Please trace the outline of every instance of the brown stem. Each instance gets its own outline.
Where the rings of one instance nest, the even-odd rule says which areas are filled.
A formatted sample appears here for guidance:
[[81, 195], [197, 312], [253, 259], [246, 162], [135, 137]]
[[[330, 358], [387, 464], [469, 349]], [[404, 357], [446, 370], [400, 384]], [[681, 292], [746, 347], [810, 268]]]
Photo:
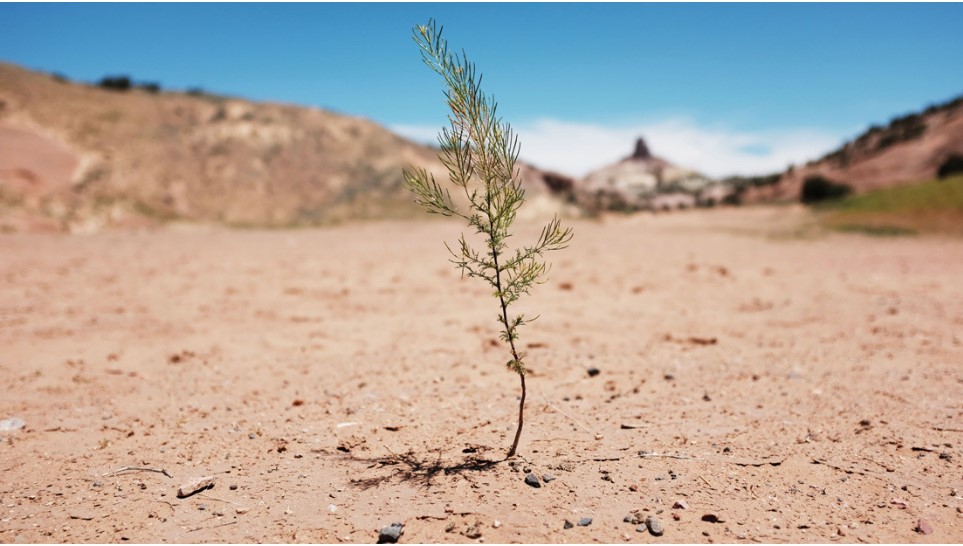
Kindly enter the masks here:
[[512, 446], [507, 456], [509, 458], [514, 456], [519, 442], [523, 426], [523, 417], [526, 394], [525, 376], [524, 374], [520, 374], [522, 393], [519, 408], [519, 415], [518, 426]]
[[[518, 372], [521, 382], [522, 394], [519, 409], [518, 427], [511, 447], [507, 456], [509, 458], [514, 456], [516, 452], [523, 426], [524, 412], [524, 406], [526, 394], [525, 376], [523, 368], [514, 343], [514, 332], [510, 326], [507, 314], [507, 307], [502, 291], [500, 275], [501, 271], [498, 265], [498, 254], [497, 250], [494, 246], [494, 227], [492, 227], [491, 237], [493, 262], [495, 269], [496, 288], [498, 292], [502, 313], [502, 320], [505, 327], [505, 333], [509, 343], [513, 359], [518, 364], [514, 368]], [[491, 218], [489, 214], [490, 225], [492, 225]]]

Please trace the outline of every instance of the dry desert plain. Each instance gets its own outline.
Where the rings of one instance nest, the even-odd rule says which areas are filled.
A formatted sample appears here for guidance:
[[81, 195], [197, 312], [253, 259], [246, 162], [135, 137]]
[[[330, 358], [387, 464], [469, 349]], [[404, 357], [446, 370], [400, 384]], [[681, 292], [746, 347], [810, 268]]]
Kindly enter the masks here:
[[[815, 231], [801, 208], [751, 208], [575, 221], [572, 247], [553, 256], [552, 278], [518, 306], [542, 317], [521, 332], [531, 369], [526, 425], [517, 459], [503, 461], [514, 430], [519, 387], [497, 338], [496, 302], [476, 279], [460, 279], [443, 249], [462, 229], [447, 221], [364, 223], [312, 230], [264, 231], [182, 226], [84, 236], [25, 234], [0, 235], [0, 419], [22, 418], [25, 428], [0, 433], [0, 542], [375, 542], [382, 527], [399, 521], [403, 542], [695, 542], [962, 542], [963, 524], [963, 240], [933, 236], [882, 237]], [[201, 476], [213, 476], [214, 487], [182, 499], [177, 487]], [[658, 538], [624, 518], [657, 518], [665, 532]], [[526, 473], [556, 478], [535, 489], [524, 482]], [[522, 226], [519, 241], [536, 234], [537, 226]]]

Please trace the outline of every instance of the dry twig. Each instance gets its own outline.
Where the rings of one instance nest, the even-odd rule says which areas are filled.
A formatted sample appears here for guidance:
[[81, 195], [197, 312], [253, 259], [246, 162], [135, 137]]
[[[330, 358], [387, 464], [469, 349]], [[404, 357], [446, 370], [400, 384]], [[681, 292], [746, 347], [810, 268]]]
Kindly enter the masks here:
[[639, 456], [643, 458], [668, 458], [684, 460], [698, 460], [698, 457], [693, 457], [681, 455], [666, 454], [654, 453], [643, 452], [639, 452]]
[[132, 472], [136, 471], [151, 472], [160, 473], [164, 475], [169, 478], [173, 478], [174, 477], [164, 469], [159, 469], [144, 467], [140, 467], [126, 466], [119, 469], [104, 474], [101, 476], [110, 476], [126, 472]]

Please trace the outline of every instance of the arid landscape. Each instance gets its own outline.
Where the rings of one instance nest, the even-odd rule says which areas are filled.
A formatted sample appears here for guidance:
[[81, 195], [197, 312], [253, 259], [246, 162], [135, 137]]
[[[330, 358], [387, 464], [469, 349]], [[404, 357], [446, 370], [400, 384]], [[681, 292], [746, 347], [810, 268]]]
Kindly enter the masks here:
[[[529, 131], [541, 128], [543, 158], [609, 158], [571, 175], [515, 157], [514, 137], [479, 94], [473, 68], [450, 58], [433, 23], [413, 29], [428, 65], [445, 75], [453, 130], [434, 147], [418, 137], [431, 116], [414, 110], [425, 89], [398, 76], [397, 45], [379, 46], [375, 12], [338, 16], [340, 6], [311, 5], [304, 14], [272, 6], [270, 26], [259, 10], [159, 12], [137, 20], [138, 7], [75, 21], [67, 14], [12, 8], [7, 12], [44, 27], [56, 14], [68, 30], [108, 25], [102, 41], [111, 51], [148, 44], [177, 63], [130, 62], [179, 80], [195, 77], [262, 98], [283, 91], [326, 90], [298, 106], [113, 75], [94, 81], [0, 61], [0, 543], [638, 543], [963, 543], [963, 96], [918, 82], [942, 100], [899, 111], [922, 92], [895, 89], [896, 71], [878, 94], [831, 95], [841, 83], [863, 82], [857, 66], [897, 56], [853, 38], [873, 59], [814, 49], [839, 29], [790, 39], [778, 18], [739, 32], [701, 6], [703, 28], [656, 38], [657, 27], [678, 28], [646, 12], [603, 22], [658, 21], [657, 26], [622, 29], [623, 37], [650, 36], [648, 47], [631, 41], [584, 59], [556, 38], [573, 32], [526, 26], [516, 52], [485, 55], [506, 64], [492, 82], [521, 80]], [[471, 201], [465, 220], [508, 247], [475, 258], [515, 280], [540, 271], [511, 250], [553, 232], [550, 277], [510, 309], [540, 319], [522, 327], [517, 361], [498, 337], [518, 288], [461, 276], [446, 252], [465, 224], [423, 214], [420, 203], [446, 215]], [[819, 125], [853, 108], [875, 114], [892, 104], [895, 117], [846, 133], [832, 152]], [[744, 130], [679, 118], [700, 95], [708, 113], [759, 124]], [[521, 360], [528, 367], [525, 424], [516, 456], [509, 458], [519, 406]], [[313, 105], [337, 99], [372, 101], [371, 119]], [[910, 60], [919, 78], [953, 70], [927, 53]], [[294, 32], [312, 21], [336, 21], [359, 36], [327, 32]], [[561, 251], [563, 229], [541, 227], [556, 214], [575, 232], [570, 247]], [[430, 178], [464, 180], [452, 204]], [[793, 8], [783, 21], [847, 21]], [[173, 16], [178, 36], [138, 34]], [[75, 75], [105, 62], [77, 53]], [[551, 62], [522, 62], [520, 51], [540, 48]], [[823, 72], [832, 59], [846, 59], [843, 79]], [[798, 80], [808, 55], [818, 59], [819, 72]], [[642, 125], [683, 140], [629, 133]], [[579, 30], [597, 15], [569, 13]], [[285, 55], [250, 57], [267, 47], [284, 47]], [[668, 118], [637, 126], [648, 109]], [[231, 33], [258, 52], [226, 45]], [[726, 53], [724, 46], [748, 38], [759, 40]], [[563, 104], [564, 120], [542, 113]], [[487, 181], [477, 203], [469, 187]], [[699, 155], [678, 156], [694, 141]], [[934, 13], [931, 26], [954, 19]], [[701, 39], [705, 49], [680, 53]], [[807, 49], [792, 61], [789, 46]]]
[[[572, 247], [555, 257], [551, 279], [520, 305], [542, 317], [521, 332], [531, 371], [526, 424], [517, 458], [504, 461], [517, 416], [518, 379], [504, 368], [506, 351], [497, 341], [496, 304], [480, 283], [458, 277], [441, 243], [455, 239], [461, 226], [447, 221], [354, 223], [319, 229], [264, 231], [176, 224], [150, 230], [112, 230], [86, 236], [24, 233], [0, 235], [0, 416], [11, 430], [0, 432], [0, 542], [376, 542], [383, 527], [402, 522], [401, 542], [695, 542], [963, 542], [963, 291], [963, 246], [957, 237], [877, 237], [824, 231], [806, 208], [794, 205], [575, 220]], [[213, 487], [180, 499], [177, 490], [200, 477], [213, 477]], [[651, 515], [664, 534], [655, 537], [643, 524]], [[525, 223], [518, 237], [532, 238], [536, 226]], [[539, 489], [524, 482], [529, 472], [539, 478]]]

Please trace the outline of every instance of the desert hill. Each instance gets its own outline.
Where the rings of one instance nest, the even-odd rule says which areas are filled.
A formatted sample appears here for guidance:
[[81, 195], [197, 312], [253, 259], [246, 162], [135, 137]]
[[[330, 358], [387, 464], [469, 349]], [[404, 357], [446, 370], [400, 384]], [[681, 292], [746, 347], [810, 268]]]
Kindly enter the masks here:
[[932, 106], [921, 112], [895, 118], [886, 126], [873, 126], [861, 135], [821, 158], [775, 176], [746, 179], [752, 182], [746, 185], [741, 200], [748, 202], [798, 200], [805, 180], [818, 175], [835, 183], [848, 185], [856, 193], [915, 183], [937, 177], [940, 167], [954, 156], [963, 156], [963, 95], [944, 103]]
[[686, 208], [702, 204], [715, 204], [723, 199], [728, 190], [710, 179], [693, 170], [675, 165], [664, 159], [653, 155], [644, 139], [638, 137], [633, 153], [620, 161], [593, 171], [576, 183], [575, 200], [585, 209], [591, 211], [614, 210], [656, 210]]
[[[406, 217], [421, 213], [402, 185], [402, 169], [410, 164], [423, 166], [440, 178], [446, 173], [434, 150], [395, 135], [372, 121], [313, 108], [249, 101], [200, 93], [159, 92], [152, 85], [120, 91], [82, 84], [0, 63], [0, 229], [94, 231], [106, 226], [131, 226], [178, 220], [248, 226], [282, 226], [315, 225], [352, 219]], [[533, 213], [570, 207], [554, 195], [571, 190], [571, 180], [524, 165], [520, 167]]]

